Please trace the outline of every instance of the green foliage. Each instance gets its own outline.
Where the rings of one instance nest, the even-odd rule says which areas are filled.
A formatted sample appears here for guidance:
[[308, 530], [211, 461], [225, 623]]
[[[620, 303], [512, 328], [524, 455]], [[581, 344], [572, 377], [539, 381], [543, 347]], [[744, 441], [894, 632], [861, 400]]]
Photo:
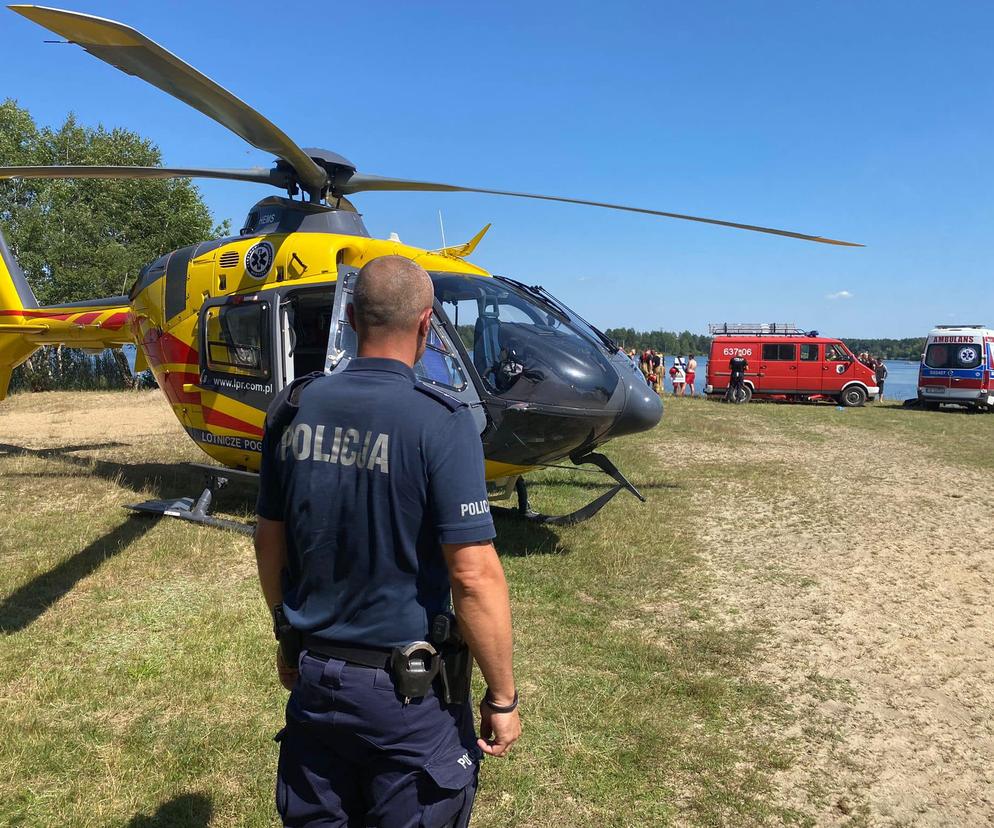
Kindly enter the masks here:
[[679, 333], [659, 330], [649, 331], [638, 331], [632, 328], [611, 328], [604, 332], [627, 351], [633, 348], [640, 351], [648, 348], [667, 354], [708, 354], [712, 337], [692, 333], [686, 330]]
[[857, 354], [865, 351], [876, 357], [887, 359], [918, 361], [923, 353], [926, 341], [925, 337], [914, 337], [901, 339], [856, 339], [848, 338], [844, 340], [851, 350]]
[[120, 390], [134, 388], [146, 389], [155, 387], [157, 383], [149, 370], [134, 376], [123, 372], [113, 350], [107, 349], [98, 354], [88, 354], [80, 349], [52, 346], [41, 349], [13, 372], [9, 389], [10, 393], [26, 391], [81, 390]]
[[[0, 224], [41, 305], [122, 294], [135, 279], [141, 267], [167, 251], [230, 232], [227, 222], [216, 226], [197, 188], [188, 179], [162, 180], [18, 179], [0, 182]], [[9, 99], [0, 104], [0, 165], [120, 165], [153, 166], [162, 164], [161, 150], [150, 140], [126, 129], [81, 126], [70, 113], [59, 128], [37, 125], [28, 111]]]

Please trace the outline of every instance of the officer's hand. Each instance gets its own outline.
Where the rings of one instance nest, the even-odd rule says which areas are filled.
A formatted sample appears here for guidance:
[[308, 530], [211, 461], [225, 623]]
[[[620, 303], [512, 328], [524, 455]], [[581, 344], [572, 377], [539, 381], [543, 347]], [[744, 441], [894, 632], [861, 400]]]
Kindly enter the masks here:
[[505, 755], [521, 735], [521, 727], [519, 715], [517, 709], [509, 713], [495, 713], [482, 701], [480, 707], [481, 720], [480, 727], [480, 734], [482, 738], [478, 739], [478, 745], [485, 754], [498, 757]]
[[286, 664], [283, 656], [281, 647], [277, 644], [276, 653], [276, 664], [278, 676], [281, 683], [287, 690], [292, 690], [296, 683], [298, 678], [299, 672], [295, 667], [291, 667]]

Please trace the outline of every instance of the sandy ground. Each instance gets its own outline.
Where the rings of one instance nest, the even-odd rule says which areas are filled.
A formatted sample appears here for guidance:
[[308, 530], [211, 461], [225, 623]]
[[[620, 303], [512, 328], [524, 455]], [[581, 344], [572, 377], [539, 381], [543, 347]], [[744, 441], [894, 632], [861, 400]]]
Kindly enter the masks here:
[[782, 690], [793, 722], [786, 733], [797, 751], [794, 766], [776, 781], [783, 799], [818, 825], [994, 825], [994, 556], [991, 549], [994, 507], [988, 475], [923, 457], [921, 452], [879, 435], [848, 431], [816, 443], [764, 436], [736, 456], [730, 448], [704, 442], [690, 446], [692, 464], [765, 464], [771, 471], [766, 484], [714, 481], [700, 494], [701, 537], [719, 605], [732, 623], [756, 623], [770, 632], [755, 668], [758, 677]]
[[0, 442], [8, 439], [20, 446], [31, 448], [50, 448], [74, 445], [102, 444], [117, 440], [128, 445], [161, 438], [193, 444], [186, 436], [162, 393], [158, 389], [132, 392], [88, 392], [84, 395], [73, 392], [54, 392], [43, 395], [16, 393], [3, 402]]

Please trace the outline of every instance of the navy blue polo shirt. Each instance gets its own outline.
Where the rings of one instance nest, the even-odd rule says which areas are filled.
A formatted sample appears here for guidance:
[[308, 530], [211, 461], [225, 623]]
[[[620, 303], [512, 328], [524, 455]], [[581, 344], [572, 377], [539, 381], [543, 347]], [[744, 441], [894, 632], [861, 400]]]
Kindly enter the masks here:
[[296, 396], [296, 409], [282, 409], [287, 416], [277, 423], [271, 408], [264, 436], [257, 513], [266, 519], [285, 522], [288, 558], [283, 587], [287, 617], [294, 627], [332, 642], [371, 647], [392, 647], [427, 638], [431, 616], [450, 607], [450, 584], [440, 545], [486, 541], [496, 536], [487, 499], [481, 439], [468, 407], [416, 381], [413, 369], [396, 360], [358, 357], [340, 373], [311, 380]]

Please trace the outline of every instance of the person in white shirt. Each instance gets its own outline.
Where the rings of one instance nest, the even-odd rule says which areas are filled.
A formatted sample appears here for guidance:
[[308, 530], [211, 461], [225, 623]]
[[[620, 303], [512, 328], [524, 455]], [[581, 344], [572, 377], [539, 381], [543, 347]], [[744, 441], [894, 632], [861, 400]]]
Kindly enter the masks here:
[[685, 385], [686, 377], [686, 365], [682, 354], [674, 358], [674, 363], [670, 370], [671, 379], [673, 386], [673, 396], [682, 396]]

